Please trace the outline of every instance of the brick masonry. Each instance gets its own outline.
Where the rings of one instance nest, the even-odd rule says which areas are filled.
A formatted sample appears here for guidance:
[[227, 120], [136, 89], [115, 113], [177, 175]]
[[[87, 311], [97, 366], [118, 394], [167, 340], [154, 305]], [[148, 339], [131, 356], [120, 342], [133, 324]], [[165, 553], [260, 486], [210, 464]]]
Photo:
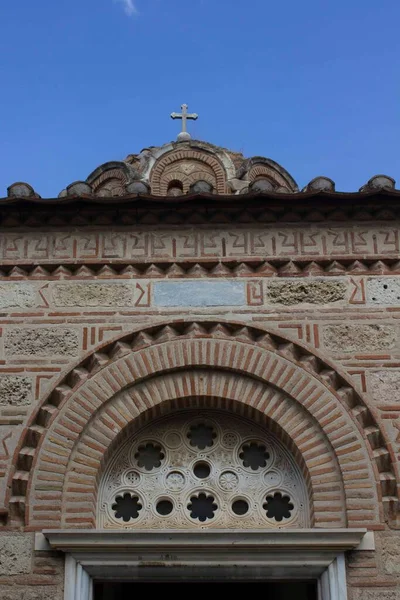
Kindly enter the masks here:
[[[398, 492], [400, 444], [400, 303], [399, 222], [349, 217], [336, 221], [294, 223], [289, 207], [280, 213], [280, 223], [270, 221], [274, 208], [264, 209], [264, 222], [234, 222], [220, 204], [214, 223], [197, 225], [195, 206], [183, 226], [172, 226], [155, 214], [147, 223], [131, 224], [121, 208], [119, 225], [101, 223], [102, 209], [97, 207], [98, 226], [60, 209], [43, 228], [39, 222], [13, 230], [13, 205], [9, 205], [9, 226], [4, 226], [0, 246], [0, 599], [62, 598], [62, 560], [56, 555], [32, 552], [32, 532], [47, 527], [94, 527], [98, 476], [120, 433], [141, 422], [146, 414], [154, 418], [173, 402], [185, 409], [188, 396], [203, 397], [205, 402], [262, 417], [288, 444], [305, 474], [313, 504], [314, 525], [322, 527], [366, 526], [376, 533], [377, 550], [369, 553], [351, 553], [348, 559], [349, 600], [400, 600]], [[153, 175], [160, 185], [164, 164]], [[215, 176], [222, 190], [225, 185], [219, 170]]]

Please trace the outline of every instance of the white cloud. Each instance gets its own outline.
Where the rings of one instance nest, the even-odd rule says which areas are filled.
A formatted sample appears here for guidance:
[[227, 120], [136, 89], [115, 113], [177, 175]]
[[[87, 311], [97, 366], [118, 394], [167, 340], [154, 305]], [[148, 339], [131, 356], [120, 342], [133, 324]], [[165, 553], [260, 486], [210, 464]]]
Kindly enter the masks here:
[[125, 13], [129, 16], [131, 16], [138, 13], [137, 9], [135, 5], [134, 0], [113, 0], [116, 2], [122, 3]]

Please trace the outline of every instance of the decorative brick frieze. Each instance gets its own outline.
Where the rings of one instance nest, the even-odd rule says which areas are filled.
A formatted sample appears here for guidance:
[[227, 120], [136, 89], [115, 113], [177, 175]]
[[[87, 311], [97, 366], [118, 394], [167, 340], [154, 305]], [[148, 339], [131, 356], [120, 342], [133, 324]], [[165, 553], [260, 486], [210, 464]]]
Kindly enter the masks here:
[[102, 260], [87, 263], [80, 261], [75, 265], [67, 262], [62, 264], [44, 263], [43, 266], [35, 264], [21, 267], [3, 263], [0, 270], [0, 282], [33, 280], [42, 282], [42, 286], [37, 289], [41, 296], [49, 281], [60, 280], [104, 280], [115, 279], [119, 280], [161, 278], [224, 278], [283, 277], [287, 278], [332, 277], [349, 275], [353, 288], [350, 302], [354, 304], [366, 304], [366, 284], [364, 275], [400, 275], [400, 261], [394, 262], [390, 259], [375, 260], [371, 259], [360, 261], [330, 260], [325, 257], [311, 259], [306, 257], [292, 260], [274, 259], [270, 262], [256, 258], [248, 258], [238, 263], [225, 257], [218, 258], [211, 259], [199, 259], [169, 262], [162, 261], [155, 263], [132, 261], [128, 263]]
[[[320, 261], [347, 260], [378, 260], [391, 258], [393, 266], [398, 259], [400, 251], [399, 231], [392, 226], [382, 225], [381, 227], [371, 226], [365, 231], [354, 230], [350, 233], [342, 227], [321, 227], [309, 230], [282, 226], [282, 228], [252, 227], [229, 229], [216, 228], [162, 229], [153, 230], [139, 229], [135, 231], [116, 228], [110, 231], [47, 232], [3, 233], [0, 247], [0, 259], [4, 265], [49, 264], [112, 262], [175, 262], [229, 259], [243, 262], [255, 260], [287, 260]], [[359, 271], [358, 265], [353, 265], [354, 275]]]

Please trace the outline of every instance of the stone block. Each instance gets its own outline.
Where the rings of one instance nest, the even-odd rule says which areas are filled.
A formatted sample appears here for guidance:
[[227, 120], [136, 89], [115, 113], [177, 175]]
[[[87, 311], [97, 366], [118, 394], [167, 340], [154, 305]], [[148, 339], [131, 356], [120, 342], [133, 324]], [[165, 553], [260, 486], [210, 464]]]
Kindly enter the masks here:
[[306, 186], [305, 191], [335, 191], [335, 182], [331, 179], [327, 177], [323, 176], [318, 176], [310, 181], [308, 185]]
[[386, 402], [392, 404], [400, 401], [400, 371], [392, 369], [393, 370], [385, 370], [373, 371], [368, 374], [369, 382], [369, 390], [373, 398], [377, 402]]
[[398, 534], [388, 535], [382, 536], [382, 558], [384, 570], [386, 574], [391, 575], [400, 575], [400, 562], [399, 558], [400, 552], [400, 538]]
[[16, 182], [12, 184], [7, 188], [7, 193], [8, 197], [32, 197], [36, 195], [34, 190], [30, 184], [23, 182]]
[[364, 588], [359, 588], [353, 589], [350, 597], [354, 600], [400, 600], [400, 588], [383, 589], [380, 587], [370, 589], [362, 587]]
[[137, 181], [133, 181], [126, 186], [126, 190], [128, 194], [150, 194], [151, 192], [149, 185], [145, 182]]
[[125, 283], [111, 282], [87, 282], [69, 282], [67, 283], [56, 283], [53, 288], [53, 297], [55, 305], [59, 307], [130, 307], [134, 306], [137, 299], [138, 293], [134, 282]]
[[[9, 490], [7, 483], [8, 483], [8, 469], [11, 465], [12, 458], [24, 426], [22, 425], [0, 425], [0, 471], [6, 474], [0, 477], [0, 507], [6, 507], [6, 497]], [[3, 409], [3, 406], [0, 405], [0, 409]]]
[[318, 279], [296, 280], [290, 279], [268, 282], [266, 289], [266, 299], [268, 303], [288, 305], [293, 305], [301, 303], [318, 304], [329, 304], [345, 299], [347, 290], [347, 283], [343, 280], [334, 280], [326, 279]]
[[78, 335], [76, 330], [63, 327], [51, 327], [25, 328], [21, 327], [7, 330], [5, 335], [4, 346], [6, 354], [11, 355], [40, 356], [75, 356], [78, 354], [79, 344]]
[[76, 181], [71, 184], [66, 188], [67, 192], [67, 195], [70, 196], [85, 194], [89, 195], [92, 194], [92, 190], [91, 185], [84, 181]]
[[367, 299], [370, 304], [377, 305], [387, 305], [400, 306], [400, 277], [393, 278], [387, 277], [368, 278], [366, 287], [367, 295]]
[[36, 305], [36, 292], [35, 288], [32, 284], [26, 283], [2, 282], [0, 285], [0, 309], [13, 308], [29, 308]]
[[154, 283], [154, 305], [161, 307], [201, 307], [224, 306], [244, 306], [246, 302], [244, 282], [230, 281], [217, 281], [210, 280], [206, 281], [190, 281], [168, 282], [158, 282]]
[[30, 572], [33, 552], [33, 534], [6, 533], [8, 534], [0, 534], [0, 576], [9, 575], [15, 575]]
[[212, 184], [208, 182], [203, 180], [199, 180], [190, 186], [190, 193], [193, 194], [211, 193], [213, 192], [213, 188]]
[[274, 187], [273, 183], [266, 178], [261, 178], [251, 183], [249, 187], [251, 192], [265, 192], [274, 191], [275, 185]]
[[64, 595], [61, 586], [57, 587], [53, 586], [37, 586], [37, 585], [29, 587], [19, 585], [17, 586], [1, 586], [0, 591], [0, 600], [63, 600]]
[[325, 347], [336, 352], [368, 352], [386, 350], [394, 347], [397, 336], [397, 331], [395, 327], [387, 325], [369, 324], [357, 324], [355, 325], [345, 324], [339, 325], [328, 325], [323, 328], [323, 339]]
[[31, 404], [32, 400], [32, 383], [31, 378], [13, 375], [1, 374], [0, 377], [0, 406], [22, 406]]
[[386, 189], [395, 189], [396, 181], [391, 177], [383, 174], [379, 174], [374, 176], [370, 178], [366, 185], [362, 186], [359, 191], [373, 190]]

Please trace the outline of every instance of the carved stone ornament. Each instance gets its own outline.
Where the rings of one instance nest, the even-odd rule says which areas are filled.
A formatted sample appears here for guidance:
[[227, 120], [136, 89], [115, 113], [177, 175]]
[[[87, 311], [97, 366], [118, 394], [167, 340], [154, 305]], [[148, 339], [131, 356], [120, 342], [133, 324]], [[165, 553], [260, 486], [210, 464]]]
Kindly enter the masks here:
[[305, 483], [300, 469], [289, 452], [275, 436], [260, 426], [231, 414], [217, 411], [176, 413], [159, 419], [143, 428], [124, 442], [111, 459], [104, 472], [99, 489], [97, 527], [101, 529], [159, 529], [227, 528], [246, 529], [287, 527], [305, 528], [310, 526], [308, 496]]

